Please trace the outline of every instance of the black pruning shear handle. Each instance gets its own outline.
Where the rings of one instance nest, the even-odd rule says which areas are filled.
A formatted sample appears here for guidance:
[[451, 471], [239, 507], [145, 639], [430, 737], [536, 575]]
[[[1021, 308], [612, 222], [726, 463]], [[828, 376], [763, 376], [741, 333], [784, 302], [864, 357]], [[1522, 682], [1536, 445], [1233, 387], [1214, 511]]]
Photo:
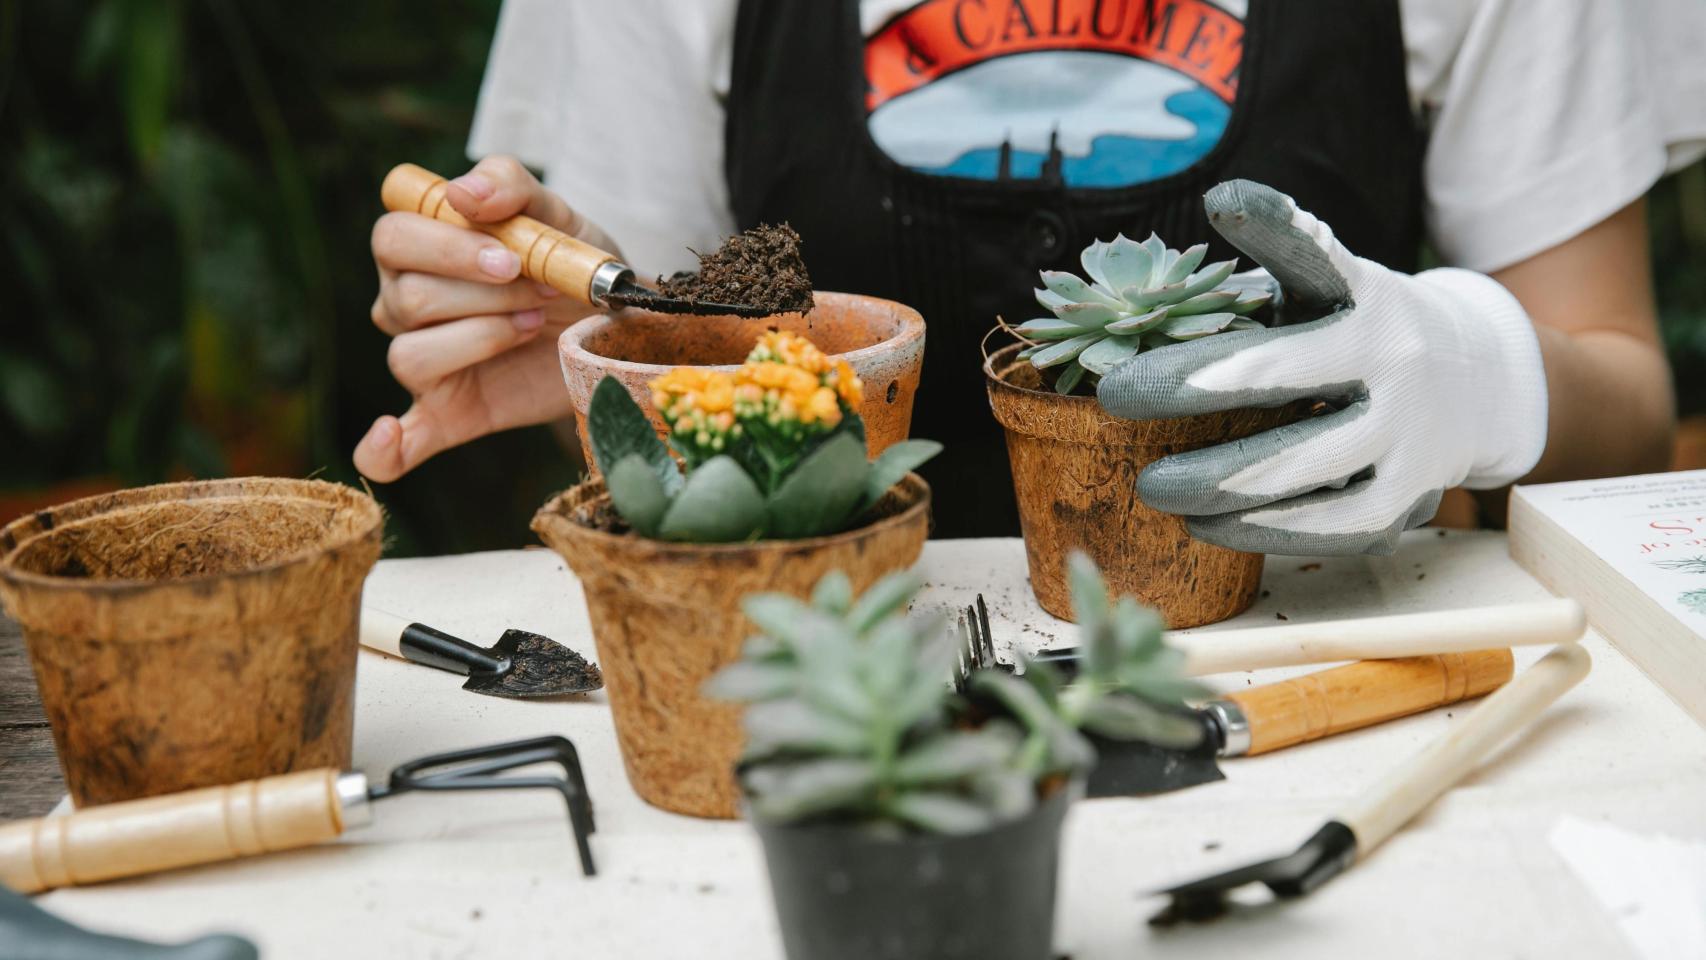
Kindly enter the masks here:
[[571, 649], [539, 634], [509, 628], [492, 648], [482, 647], [427, 625], [370, 607], [362, 608], [359, 639], [363, 645], [388, 654], [469, 678], [462, 687], [472, 692], [517, 699], [561, 696], [588, 692], [603, 687], [600, 670]]

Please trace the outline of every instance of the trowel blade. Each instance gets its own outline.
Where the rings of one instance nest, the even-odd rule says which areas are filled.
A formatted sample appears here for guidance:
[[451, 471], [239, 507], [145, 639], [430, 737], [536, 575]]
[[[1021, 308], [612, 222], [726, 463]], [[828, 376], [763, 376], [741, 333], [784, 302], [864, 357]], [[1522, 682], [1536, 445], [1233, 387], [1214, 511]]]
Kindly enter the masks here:
[[1188, 749], [1169, 749], [1138, 741], [1119, 741], [1091, 736], [1098, 753], [1098, 761], [1088, 778], [1087, 797], [1107, 797], [1138, 796], [1170, 792], [1225, 779], [1217, 763], [1218, 738], [1206, 734], [1196, 747]]
[[660, 313], [717, 316], [726, 315], [749, 318], [766, 317], [782, 312], [749, 304], [726, 304], [669, 297], [631, 281], [624, 281], [603, 298], [610, 305], [618, 307], [631, 307]]
[[517, 629], [508, 629], [491, 649], [492, 653], [510, 660], [511, 667], [502, 673], [471, 675], [462, 688], [469, 691], [494, 696], [521, 699], [570, 695], [600, 689], [603, 685], [600, 669], [572, 650], [544, 636]]

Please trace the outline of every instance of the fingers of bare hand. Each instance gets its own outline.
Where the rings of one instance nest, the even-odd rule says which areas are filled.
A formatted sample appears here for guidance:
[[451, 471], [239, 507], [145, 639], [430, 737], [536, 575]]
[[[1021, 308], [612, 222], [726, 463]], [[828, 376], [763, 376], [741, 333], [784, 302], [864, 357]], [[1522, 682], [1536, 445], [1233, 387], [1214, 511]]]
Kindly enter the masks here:
[[391, 212], [376, 220], [372, 236], [373, 255], [381, 270], [424, 273], [489, 284], [507, 283], [516, 279], [521, 271], [521, 258], [497, 240], [483, 233], [455, 226], [412, 213]]
[[560, 197], [543, 187], [527, 168], [512, 156], [497, 155], [483, 158], [469, 172], [450, 181], [445, 197], [455, 209], [471, 220], [489, 222], [520, 214], [525, 214], [573, 234], [579, 229], [579, 220]]
[[467, 282], [424, 273], [404, 272], [382, 282], [376, 309], [375, 323], [393, 336], [446, 320], [485, 315], [506, 314], [538, 308], [560, 296], [558, 292], [547, 286], [522, 279], [499, 285]]
[[540, 309], [530, 309], [511, 314], [469, 317], [400, 334], [392, 340], [387, 357], [390, 370], [398, 382], [412, 393], [419, 395], [450, 374], [483, 362], [537, 336], [543, 327], [544, 317]]

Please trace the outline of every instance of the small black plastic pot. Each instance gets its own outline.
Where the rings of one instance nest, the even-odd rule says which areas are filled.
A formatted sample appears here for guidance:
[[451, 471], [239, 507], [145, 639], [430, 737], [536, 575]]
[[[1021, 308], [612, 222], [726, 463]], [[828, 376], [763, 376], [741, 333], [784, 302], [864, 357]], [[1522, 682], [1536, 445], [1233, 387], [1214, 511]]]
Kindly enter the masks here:
[[753, 819], [763, 844], [786, 952], [790, 960], [1051, 960], [1056, 884], [1061, 827], [1071, 799], [1082, 794], [1082, 784], [1074, 783], [1057, 790], [1025, 817], [979, 834], [960, 836], [913, 835], [886, 838], [851, 826], [774, 824]]

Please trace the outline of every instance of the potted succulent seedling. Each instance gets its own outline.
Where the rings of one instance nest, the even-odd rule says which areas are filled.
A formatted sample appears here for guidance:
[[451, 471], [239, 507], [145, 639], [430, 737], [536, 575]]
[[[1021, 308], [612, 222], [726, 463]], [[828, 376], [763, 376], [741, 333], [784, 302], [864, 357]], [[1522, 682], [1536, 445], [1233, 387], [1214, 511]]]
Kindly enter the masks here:
[[802, 337], [774, 331], [765, 333], [743, 364], [731, 372], [681, 367], [650, 382], [648, 396], [669, 432], [667, 446], [622, 383], [607, 377], [594, 391], [587, 418], [592, 449], [603, 476], [569, 489], [544, 505], [533, 520], [533, 529], [564, 558], [582, 581], [629, 779], [643, 798], [665, 809], [702, 816], [735, 817], [739, 798], [730, 770], [742, 741], [736, 709], [700, 695], [702, 681], [738, 655], [746, 630], [738, 598], [763, 588], [805, 595], [827, 570], [843, 569], [860, 588], [915, 562], [928, 532], [929, 487], [910, 471], [941, 449], [931, 440], [891, 444], [875, 461], [867, 460], [860, 406], [864, 386], [845, 360], [833, 360]]
[[1127, 597], [1112, 605], [1092, 562], [1080, 554], [1073, 561], [1072, 580], [1085, 633], [1083, 671], [1069, 687], [1048, 664], [1032, 664], [1019, 675], [987, 669], [972, 673], [963, 697], [948, 682], [956, 651], [940, 617], [905, 615], [922, 581], [913, 573], [890, 574], [856, 599], [850, 578], [836, 571], [820, 579], [808, 602], [775, 592], [750, 596], [743, 607], [761, 632], [746, 643], [743, 659], [720, 672], [707, 687], [714, 695], [749, 704], [744, 719], [748, 740], [739, 771], [751, 819], [763, 843], [786, 950], [793, 960], [876, 960], [930, 957], [1037, 960], [1051, 957], [1060, 825], [1096, 755], [1083, 730], [1118, 739], [1140, 738], [1175, 747], [1193, 746], [1202, 731], [1175, 714], [1184, 697], [1199, 691], [1179, 674], [1181, 657], [1161, 643], [1160, 620]]
[[1088, 551], [1117, 588], [1159, 609], [1170, 626], [1187, 627], [1223, 620], [1249, 607], [1259, 586], [1263, 558], [1192, 540], [1181, 518], [1151, 510], [1136, 496], [1138, 476], [1147, 464], [1162, 457], [1243, 437], [1280, 425], [1300, 415], [1299, 408], [1245, 409], [1175, 419], [1132, 421], [1111, 417], [1098, 406], [1093, 391], [1100, 376], [1142, 352], [1193, 339], [1262, 325], [1269, 297], [1265, 283], [1235, 276], [1236, 260], [1202, 266], [1206, 244], [1177, 252], [1153, 234], [1142, 244], [1122, 236], [1091, 244], [1080, 256], [1086, 277], [1043, 270], [1036, 300], [1052, 314], [1009, 328], [1021, 341], [986, 357], [984, 371], [993, 411], [1005, 430], [1033, 589], [1044, 610], [1063, 618], [1071, 616], [1068, 587], [1061, 573], [1065, 556], [1074, 548]]

